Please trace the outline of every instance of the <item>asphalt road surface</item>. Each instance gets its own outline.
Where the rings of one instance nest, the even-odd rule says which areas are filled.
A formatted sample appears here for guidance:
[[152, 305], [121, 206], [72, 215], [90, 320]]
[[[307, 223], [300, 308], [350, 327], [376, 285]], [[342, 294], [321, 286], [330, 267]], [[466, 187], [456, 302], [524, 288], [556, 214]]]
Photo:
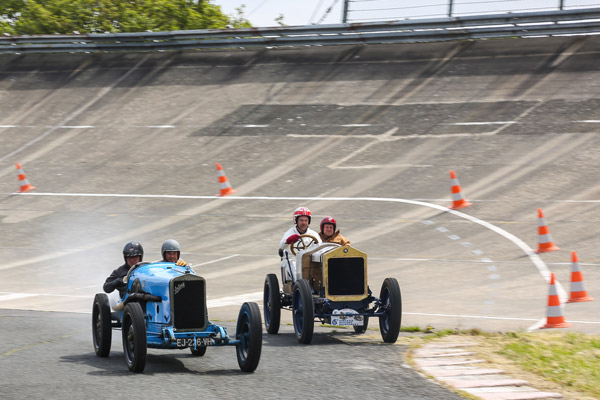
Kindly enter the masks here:
[[[131, 374], [126, 366], [119, 331], [115, 331], [111, 355], [107, 358], [97, 358], [91, 345], [91, 317], [80, 313], [31, 312], [3, 310], [1, 314], [2, 321], [0, 371], [2, 397], [8, 399], [82, 399], [146, 398], [155, 399], [168, 397], [191, 398], [301, 398], [325, 396], [332, 398], [354, 398], [360, 396], [379, 399], [394, 397], [399, 393], [415, 399], [459, 399], [462, 398], [419, 375], [412, 369], [403, 365], [402, 355], [407, 349], [402, 345], [387, 345], [367, 337], [353, 343], [350, 332], [333, 333], [322, 330], [316, 333], [312, 346], [302, 346], [298, 344], [290, 327], [283, 327], [281, 334], [265, 336], [260, 364], [255, 373], [245, 373], [239, 370], [234, 346], [209, 348], [203, 357], [192, 356], [188, 350], [148, 350], [147, 363], [143, 374]], [[235, 331], [235, 324], [225, 324], [231, 333]], [[19, 338], [12, 337], [8, 332], [22, 332]]]
[[[240, 374], [233, 348], [216, 348], [200, 360], [182, 352], [152, 351], [143, 377], [128, 374], [117, 337], [110, 359], [96, 359], [91, 342], [90, 314], [93, 297], [112, 270], [122, 263], [121, 247], [131, 239], [143, 243], [146, 261], [157, 260], [162, 241], [173, 237], [183, 245], [182, 257], [207, 279], [209, 318], [232, 324], [243, 301], [261, 302], [265, 274], [279, 272], [278, 243], [296, 207], [305, 205], [313, 211], [313, 229], [325, 215], [334, 215], [343, 234], [368, 255], [369, 286], [377, 294], [386, 276], [399, 279], [403, 300], [403, 326], [500, 331], [534, 329], [545, 323], [549, 272], [555, 272], [561, 297], [568, 297], [572, 250], [577, 252], [589, 295], [600, 299], [600, 258], [597, 251], [600, 191], [597, 185], [600, 120], [600, 38], [586, 37], [251, 51], [81, 55], [0, 55], [0, 287], [0, 388], [12, 398], [63, 398], [90, 397], [187, 395], [196, 388], [208, 396], [302, 397], [309, 396], [348, 397], [368, 392], [370, 398], [452, 398], [451, 394], [403, 366], [404, 345], [382, 345], [376, 329], [364, 337], [320, 330], [311, 346], [297, 346], [290, 330], [279, 336], [264, 336], [263, 357], [255, 374]], [[563, 312], [573, 331], [600, 333], [596, 302], [566, 304]], [[537, 208], [543, 211], [558, 251], [537, 255]], [[465, 197], [474, 205], [451, 213], [449, 170], [456, 171]], [[215, 164], [220, 162], [237, 193], [223, 198], [213, 196], [219, 192]], [[35, 190], [20, 195], [14, 162], [20, 163]]]

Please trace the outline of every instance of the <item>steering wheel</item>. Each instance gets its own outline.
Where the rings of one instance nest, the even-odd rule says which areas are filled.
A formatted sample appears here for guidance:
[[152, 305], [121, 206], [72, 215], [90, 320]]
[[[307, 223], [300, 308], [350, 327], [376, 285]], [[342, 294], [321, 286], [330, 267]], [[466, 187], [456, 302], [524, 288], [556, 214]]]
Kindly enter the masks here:
[[[298, 251], [307, 249], [310, 246], [314, 244], [318, 244], [318, 239], [311, 235], [305, 234], [299, 236], [301, 237], [295, 242], [291, 244], [290, 245], [291, 254], [296, 255]], [[304, 240], [304, 237], [308, 239], [306, 243]]]
[[140, 266], [144, 265], [149, 264], [149, 262], [145, 262], [141, 261], [142, 262], [137, 263], [131, 267], [126, 275], [123, 279], [124, 283], [128, 284], [129, 278], [130, 276], [133, 271]]

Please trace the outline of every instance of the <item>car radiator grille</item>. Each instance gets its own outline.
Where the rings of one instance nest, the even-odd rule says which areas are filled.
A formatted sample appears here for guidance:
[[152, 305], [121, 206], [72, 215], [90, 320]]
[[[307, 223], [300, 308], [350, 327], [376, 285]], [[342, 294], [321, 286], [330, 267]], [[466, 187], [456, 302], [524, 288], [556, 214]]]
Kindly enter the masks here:
[[328, 260], [328, 291], [330, 295], [358, 295], [363, 294], [365, 290], [364, 268], [364, 259], [359, 257], [348, 257], [346, 258], [333, 258]]
[[206, 314], [205, 295], [205, 280], [185, 280], [176, 278], [171, 281], [172, 289], [172, 304], [174, 315], [174, 328], [180, 330], [192, 330], [205, 328], [207, 318]]

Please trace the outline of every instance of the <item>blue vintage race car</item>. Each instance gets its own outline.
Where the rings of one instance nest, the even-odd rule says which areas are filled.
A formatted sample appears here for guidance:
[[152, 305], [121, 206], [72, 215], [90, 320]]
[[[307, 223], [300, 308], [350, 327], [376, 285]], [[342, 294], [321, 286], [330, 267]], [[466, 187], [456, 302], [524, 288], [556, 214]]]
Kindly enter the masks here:
[[147, 348], [176, 349], [190, 348], [192, 355], [201, 356], [205, 354], [207, 347], [230, 345], [236, 346], [238, 364], [242, 371], [251, 372], [257, 368], [262, 348], [262, 324], [258, 304], [251, 302], [243, 303], [238, 316], [235, 339], [231, 338], [224, 327], [208, 322], [206, 299], [206, 282], [188, 266], [180, 266], [166, 262], [138, 263], [130, 269], [126, 277], [127, 292], [121, 302], [115, 306], [111, 312], [108, 296], [103, 293], [96, 294], [93, 305], [92, 318], [93, 343], [97, 357], [108, 357], [111, 348], [112, 328], [121, 328], [124, 354], [129, 370], [133, 372], [142, 372], [145, 366]]

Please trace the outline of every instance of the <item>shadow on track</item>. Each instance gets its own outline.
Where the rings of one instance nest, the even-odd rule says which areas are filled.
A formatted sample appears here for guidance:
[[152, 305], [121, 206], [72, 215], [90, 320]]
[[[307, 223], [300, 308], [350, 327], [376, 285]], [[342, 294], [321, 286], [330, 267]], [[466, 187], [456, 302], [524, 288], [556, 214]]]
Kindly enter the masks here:
[[[215, 362], [208, 357], [197, 357], [192, 355], [188, 352], [182, 354], [176, 352], [166, 353], [161, 355], [155, 354], [147, 354], [146, 366], [142, 375], [168, 374], [181, 373], [201, 375], [211, 375], [220, 376], [227, 375], [231, 376], [248, 374], [237, 369], [213, 369], [201, 370], [187, 368], [185, 361], [199, 360], [198, 367], [201, 369], [203, 364], [209, 368], [215, 365]], [[125, 363], [123, 352], [117, 352], [111, 353], [111, 357], [105, 358], [98, 357], [92, 352], [84, 354], [64, 356], [60, 358], [61, 362], [87, 365], [98, 369], [87, 373], [88, 375], [95, 376], [122, 376], [127, 374], [136, 375], [129, 371]], [[235, 352], [230, 355], [235, 359]]]

